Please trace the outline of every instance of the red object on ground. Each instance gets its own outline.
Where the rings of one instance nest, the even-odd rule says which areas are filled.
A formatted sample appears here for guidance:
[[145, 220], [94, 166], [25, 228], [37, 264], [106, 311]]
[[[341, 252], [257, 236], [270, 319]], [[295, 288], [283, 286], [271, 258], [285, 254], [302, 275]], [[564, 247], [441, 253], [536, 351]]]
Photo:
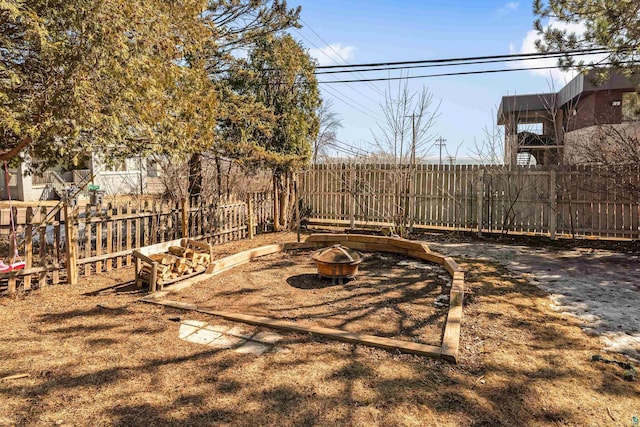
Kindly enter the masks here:
[[24, 269], [25, 265], [27, 264], [23, 261], [16, 262], [9, 265], [5, 264], [4, 262], [0, 260], [0, 273], [6, 273], [14, 271]]

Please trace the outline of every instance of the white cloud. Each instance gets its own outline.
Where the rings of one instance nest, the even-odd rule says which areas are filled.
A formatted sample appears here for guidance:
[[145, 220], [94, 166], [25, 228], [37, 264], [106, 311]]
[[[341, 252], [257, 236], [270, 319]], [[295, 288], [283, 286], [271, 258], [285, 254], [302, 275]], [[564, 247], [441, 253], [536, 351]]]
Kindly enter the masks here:
[[498, 15], [503, 16], [508, 14], [518, 9], [519, 5], [519, 2], [516, 2], [512, 1], [507, 3], [504, 6], [500, 7], [497, 11]]
[[343, 46], [342, 43], [335, 43], [318, 49], [313, 48], [309, 50], [309, 55], [318, 60], [318, 65], [322, 66], [340, 64], [344, 64], [344, 62], [353, 58], [353, 54], [356, 48], [352, 46]]
[[[556, 67], [551, 69], [546, 69], [530, 70], [533, 75], [545, 77], [552, 79], [549, 83], [554, 85], [556, 91], [567, 83], [578, 74], [575, 70], [564, 71]], [[509, 48], [511, 54], [520, 53], [536, 53], [535, 41], [541, 37], [536, 30], [529, 30], [523, 40], [519, 51], [511, 43]], [[558, 62], [558, 58], [542, 58], [511, 62], [511, 68], [555, 67]], [[584, 33], [585, 27], [583, 23], [570, 23], [560, 22], [556, 20], [550, 20], [547, 26], [580, 34]], [[597, 61], [602, 59], [605, 55], [586, 55], [576, 58], [587, 63], [593, 61]]]

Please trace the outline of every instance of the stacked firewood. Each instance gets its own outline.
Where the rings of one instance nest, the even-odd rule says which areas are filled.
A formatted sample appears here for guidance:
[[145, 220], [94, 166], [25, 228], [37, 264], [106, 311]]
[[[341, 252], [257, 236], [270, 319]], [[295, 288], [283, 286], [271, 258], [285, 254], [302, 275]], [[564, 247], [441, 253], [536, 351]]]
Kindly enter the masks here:
[[[158, 285], [166, 281], [174, 279], [180, 276], [205, 271], [211, 260], [209, 253], [201, 253], [188, 248], [177, 246], [171, 246], [168, 253], [153, 254], [148, 257], [158, 263], [157, 274]], [[141, 273], [144, 276], [151, 276], [151, 266], [143, 265]]]

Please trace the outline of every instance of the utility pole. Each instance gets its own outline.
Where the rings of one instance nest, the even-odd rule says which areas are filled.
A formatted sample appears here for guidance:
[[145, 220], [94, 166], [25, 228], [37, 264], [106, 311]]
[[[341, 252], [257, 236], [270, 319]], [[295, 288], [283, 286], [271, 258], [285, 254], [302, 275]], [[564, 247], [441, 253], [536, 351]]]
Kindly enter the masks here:
[[437, 140], [436, 138], [436, 143], [435, 145], [439, 146], [439, 165], [442, 165], [442, 149], [445, 145], [446, 147], [446, 139], [444, 139], [441, 135]]

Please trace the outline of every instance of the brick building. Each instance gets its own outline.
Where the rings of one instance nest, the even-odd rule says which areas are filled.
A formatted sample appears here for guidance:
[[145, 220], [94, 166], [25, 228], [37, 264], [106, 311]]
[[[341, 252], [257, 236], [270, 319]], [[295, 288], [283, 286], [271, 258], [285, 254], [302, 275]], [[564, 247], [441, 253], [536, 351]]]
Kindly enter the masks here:
[[580, 73], [558, 92], [528, 95], [504, 96], [498, 110], [497, 124], [505, 126], [505, 141], [504, 160], [505, 164], [529, 164], [533, 157], [536, 164], [583, 163], [587, 160], [581, 154], [592, 138], [601, 138], [603, 126], [614, 127], [620, 132], [629, 133], [640, 137], [640, 98], [635, 85], [619, 72], [611, 70], [604, 81], [598, 81], [595, 71]]

